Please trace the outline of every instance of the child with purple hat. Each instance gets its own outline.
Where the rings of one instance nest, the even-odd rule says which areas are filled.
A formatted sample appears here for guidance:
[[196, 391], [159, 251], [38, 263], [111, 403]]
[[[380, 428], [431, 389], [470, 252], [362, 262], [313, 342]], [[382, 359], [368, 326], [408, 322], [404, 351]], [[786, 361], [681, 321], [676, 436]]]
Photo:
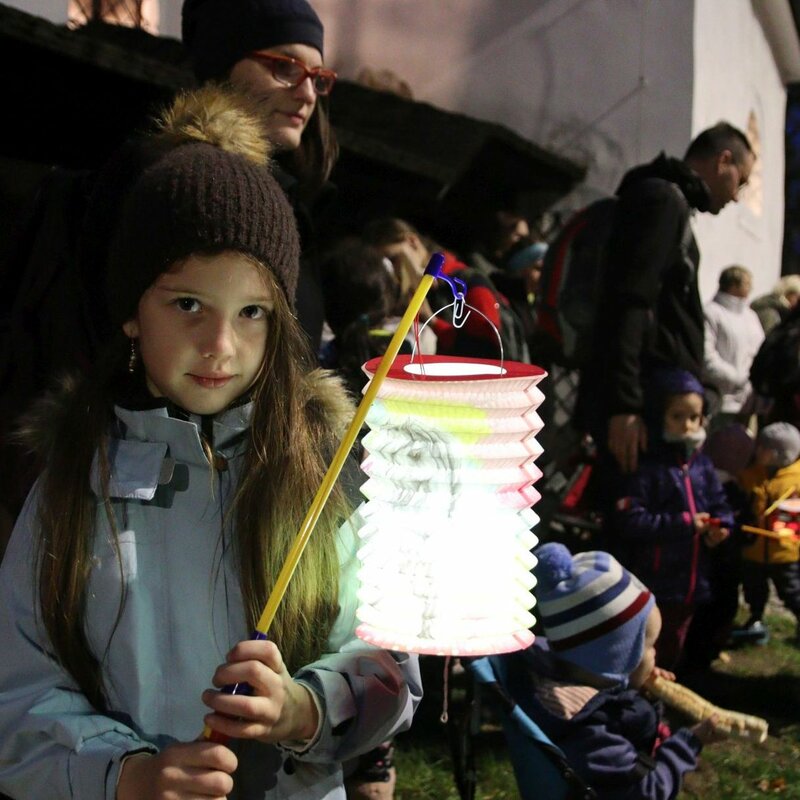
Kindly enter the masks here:
[[663, 621], [662, 631], [656, 646], [660, 665], [674, 670], [682, 657], [686, 637], [695, 609], [710, 599], [709, 552], [727, 538], [733, 523], [733, 515], [713, 464], [701, 448], [705, 440], [703, 387], [690, 372], [665, 367], [653, 373], [648, 391], [645, 419], [648, 425], [648, 447], [635, 472], [625, 477], [618, 492], [611, 524], [613, 550], [622, 563], [645, 581], [657, 598]]

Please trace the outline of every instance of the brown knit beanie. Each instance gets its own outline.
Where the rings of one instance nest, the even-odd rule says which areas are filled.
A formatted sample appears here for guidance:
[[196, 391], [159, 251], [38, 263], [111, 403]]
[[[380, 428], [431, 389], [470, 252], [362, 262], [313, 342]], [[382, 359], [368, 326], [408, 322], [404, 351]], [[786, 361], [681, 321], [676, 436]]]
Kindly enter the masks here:
[[162, 120], [160, 132], [141, 145], [156, 156], [142, 160], [146, 165], [127, 191], [110, 252], [107, 291], [112, 324], [117, 328], [135, 315], [140, 297], [151, 284], [176, 261], [196, 253], [215, 253], [230, 249], [251, 255], [271, 270], [293, 307], [299, 267], [299, 241], [293, 210], [269, 169], [269, 147], [263, 132], [263, 126], [247, 97], [226, 88], [210, 86], [179, 97]]

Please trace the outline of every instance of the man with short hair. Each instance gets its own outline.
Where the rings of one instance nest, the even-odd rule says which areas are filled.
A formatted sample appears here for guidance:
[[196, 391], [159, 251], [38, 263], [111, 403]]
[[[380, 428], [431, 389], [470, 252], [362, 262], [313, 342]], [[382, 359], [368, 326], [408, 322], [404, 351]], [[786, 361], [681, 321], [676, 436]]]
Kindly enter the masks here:
[[756, 157], [745, 134], [725, 121], [698, 134], [681, 160], [661, 153], [657, 158], [626, 173], [617, 191], [618, 205], [608, 247], [608, 266], [598, 315], [595, 356], [582, 376], [580, 411], [602, 450], [607, 450], [624, 473], [637, 469], [639, 453], [647, 447], [647, 434], [643, 420], [645, 384], [654, 367], [667, 365], [684, 369], [701, 378], [704, 358], [704, 314], [698, 288], [699, 251], [689, 223], [694, 210], [717, 215], [730, 201], [737, 202], [740, 189], [747, 184]]
[[704, 381], [716, 394], [711, 412], [710, 430], [716, 430], [730, 423], [737, 422], [747, 425], [754, 410], [754, 398], [749, 376], [751, 364], [764, 338], [764, 333], [757, 314], [746, 304], [752, 285], [752, 273], [743, 266], [731, 265], [720, 272], [717, 294], [705, 307]]

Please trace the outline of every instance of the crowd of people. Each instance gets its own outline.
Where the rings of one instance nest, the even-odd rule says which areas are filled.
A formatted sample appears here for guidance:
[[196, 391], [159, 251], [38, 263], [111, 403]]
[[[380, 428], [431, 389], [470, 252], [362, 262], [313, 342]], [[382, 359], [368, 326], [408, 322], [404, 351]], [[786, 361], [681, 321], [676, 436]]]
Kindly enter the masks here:
[[[266, 638], [251, 633], [365, 383], [361, 364], [384, 352], [433, 252], [444, 253], [443, 273], [464, 286], [467, 318], [456, 325], [450, 285], [435, 284], [402, 348], [407, 352], [547, 363], [537, 316], [540, 283], [552, 237], [513, 208], [498, 208], [481, 241], [461, 252], [438, 244], [410, 220], [384, 216], [341, 238], [319, 236], [338, 148], [325, 105], [337, 77], [325, 64], [323, 26], [307, 0], [184, 0], [183, 33], [201, 88], [180, 95], [149, 132], [132, 138], [102, 169], [77, 176], [57, 172], [42, 186], [4, 275], [1, 469], [3, 558], [0, 576], [0, 631], [8, 652], [0, 667], [0, 790], [15, 798], [390, 798], [396, 777], [391, 758], [393, 736], [409, 727], [422, 692], [417, 656], [371, 648], [355, 638], [358, 497], [337, 484]], [[527, 709], [601, 798], [673, 798], [704, 745], [723, 738], [714, 718], [672, 733], [640, 689], [653, 673], [669, 679], [707, 668], [730, 642], [767, 643], [764, 615], [770, 582], [800, 627], [800, 276], [784, 276], [771, 294], [748, 303], [753, 274], [737, 264], [720, 271], [718, 294], [704, 306], [698, 290], [699, 250], [690, 225], [694, 212], [718, 214], [746, 185], [756, 157], [745, 134], [724, 121], [697, 135], [681, 159], [663, 154], [625, 174], [616, 195], [590, 357], [584, 368], [572, 426], [593, 440], [597, 451], [591, 500], [603, 526], [584, 553], [550, 541], [536, 549], [541, 634], [529, 652]], [[740, 587], [750, 616], [736, 628]]]

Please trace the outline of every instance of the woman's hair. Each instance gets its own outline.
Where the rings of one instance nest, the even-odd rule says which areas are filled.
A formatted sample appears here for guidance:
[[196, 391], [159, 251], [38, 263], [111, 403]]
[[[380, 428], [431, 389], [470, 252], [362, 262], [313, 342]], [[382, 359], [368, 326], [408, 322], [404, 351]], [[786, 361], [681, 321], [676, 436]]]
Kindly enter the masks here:
[[439, 244], [426, 234], [422, 233], [410, 223], [400, 218], [392, 217], [386, 217], [370, 221], [364, 228], [362, 232], [362, 237], [364, 241], [373, 246], [379, 248], [384, 246], [401, 242], [411, 235], [416, 236], [428, 253], [443, 249]]
[[[263, 367], [250, 393], [253, 406], [248, 443], [236, 495], [229, 513], [234, 523], [244, 606], [249, 626], [253, 630], [338, 443], [314, 385], [322, 380], [311, 373], [311, 357], [304, 337], [281, 290], [269, 270], [262, 268], [276, 302], [270, 314]], [[105, 690], [100, 669], [104, 654], [92, 651], [86, 636], [85, 621], [98, 502], [89, 485], [93, 462], [97, 455], [102, 508], [108, 520], [119, 559], [118, 514], [125, 513], [110, 496], [109, 434], [114, 422], [114, 404], [131, 379], [127, 372], [129, 341], [119, 330], [91, 374], [80, 381], [52, 427], [52, 440], [37, 497], [40, 536], [38, 548], [39, 596], [42, 620], [57, 656], [95, 708], [105, 708]], [[268, 633], [281, 650], [290, 672], [320, 656], [337, 613], [338, 583], [337, 529], [349, 511], [342, 493], [337, 487], [324, 509]], [[122, 614], [125, 598], [123, 593], [118, 614]]]
[[329, 118], [329, 103], [327, 97], [318, 97], [315, 109], [301, 138], [299, 147], [291, 152], [278, 155], [276, 160], [280, 161], [299, 182], [300, 194], [304, 199], [312, 200], [329, 178], [337, 160], [339, 152], [338, 142]]

